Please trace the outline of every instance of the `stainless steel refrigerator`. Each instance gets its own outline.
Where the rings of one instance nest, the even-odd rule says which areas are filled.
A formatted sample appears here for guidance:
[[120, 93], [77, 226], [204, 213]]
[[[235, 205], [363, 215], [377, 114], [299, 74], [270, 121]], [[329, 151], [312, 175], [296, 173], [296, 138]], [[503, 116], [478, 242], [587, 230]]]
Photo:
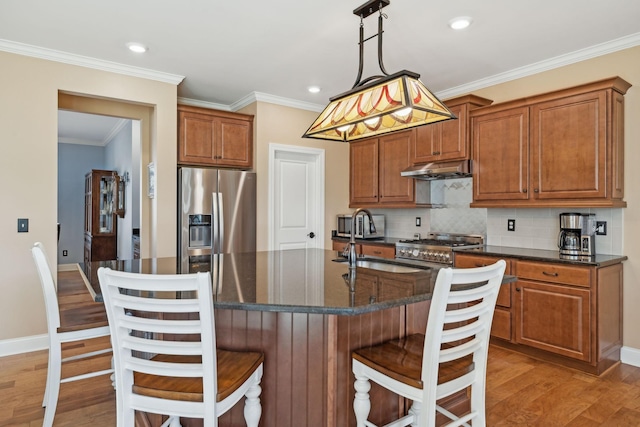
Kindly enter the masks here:
[[216, 254], [248, 252], [255, 252], [256, 246], [256, 174], [252, 172], [219, 169], [183, 167], [178, 169], [178, 203], [179, 207], [178, 218], [178, 270], [184, 273], [199, 271], [215, 271]]

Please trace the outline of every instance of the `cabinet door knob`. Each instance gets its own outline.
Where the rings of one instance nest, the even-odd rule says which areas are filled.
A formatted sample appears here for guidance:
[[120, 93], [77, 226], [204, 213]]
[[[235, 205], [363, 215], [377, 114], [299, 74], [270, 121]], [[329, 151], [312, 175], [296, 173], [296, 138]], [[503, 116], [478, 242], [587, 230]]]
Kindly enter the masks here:
[[515, 288], [517, 292], [520, 292], [522, 290], [518, 287], [516, 288]]
[[523, 190], [523, 193], [527, 193], [527, 189], [525, 187]]
[[539, 191], [539, 189], [535, 188], [534, 191], [534, 193], [538, 193]]
[[313, 239], [315, 237], [315, 233], [313, 232], [309, 232], [311, 233], [307, 234], [307, 236]]

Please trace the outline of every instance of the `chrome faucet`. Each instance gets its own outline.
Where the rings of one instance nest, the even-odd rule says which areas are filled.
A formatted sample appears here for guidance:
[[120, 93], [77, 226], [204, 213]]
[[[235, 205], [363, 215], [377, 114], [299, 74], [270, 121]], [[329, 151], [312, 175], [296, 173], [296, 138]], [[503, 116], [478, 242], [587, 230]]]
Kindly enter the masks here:
[[375, 225], [371, 213], [366, 209], [362, 208], [358, 208], [352, 215], [351, 224], [350, 237], [349, 248], [348, 261], [350, 269], [355, 269], [357, 262], [357, 257], [355, 237], [356, 221], [356, 217], [361, 213], [365, 213], [368, 217], [370, 221], [370, 232], [375, 234], [376, 230]]

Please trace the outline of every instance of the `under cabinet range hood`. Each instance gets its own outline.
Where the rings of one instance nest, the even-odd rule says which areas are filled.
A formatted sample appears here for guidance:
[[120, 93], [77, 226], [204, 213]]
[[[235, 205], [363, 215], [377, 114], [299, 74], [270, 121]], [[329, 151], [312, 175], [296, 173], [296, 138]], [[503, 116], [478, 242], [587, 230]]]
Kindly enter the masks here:
[[438, 162], [434, 162], [422, 165], [413, 166], [408, 168], [401, 172], [401, 176], [422, 180], [430, 180], [454, 178], [468, 177], [471, 176], [471, 169], [470, 160], [459, 160], [461, 161]]

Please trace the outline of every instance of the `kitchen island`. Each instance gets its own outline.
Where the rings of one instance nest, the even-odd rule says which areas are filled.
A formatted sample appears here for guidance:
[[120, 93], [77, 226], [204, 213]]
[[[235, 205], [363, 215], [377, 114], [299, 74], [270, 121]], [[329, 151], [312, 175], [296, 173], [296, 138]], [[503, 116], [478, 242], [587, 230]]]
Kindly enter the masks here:
[[[355, 426], [352, 404], [354, 395], [351, 356], [352, 350], [425, 330], [429, 305], [437, 270], [413, 268], [401, 273], [369, 268], [357, 268], [355, 278], [349, 276], [347, 263], [334, 261], [335, 251], [310, 249], [231, 254], [212, 257], [210, 269], [214, 278], [217, 342], [220, 347], [236, 350], [254, 350], [265, 352], [261, 426]], [[100, 299], [99, 285], [94, 270], [101, 266], [128, 271], [158, 274], [172, 274], [176, 272], [176, 260], [171, 258], [97, 262], [86, 269], [95, 298]], [[370, 419], [378, 424], [384, 424], [406, 409], [404, 400], [373, 384], [371, 394], [373, 404]], [[244, 425], [241, 405], [237, 405], [220, 419], [220, 426]], [[463, 393], [445, 403], [452, 410], [467, 403]], [[198, 421], [186, 420], [183, 426], [198, 425]], [[150, 415], [152, 426], [159, 420]]]

